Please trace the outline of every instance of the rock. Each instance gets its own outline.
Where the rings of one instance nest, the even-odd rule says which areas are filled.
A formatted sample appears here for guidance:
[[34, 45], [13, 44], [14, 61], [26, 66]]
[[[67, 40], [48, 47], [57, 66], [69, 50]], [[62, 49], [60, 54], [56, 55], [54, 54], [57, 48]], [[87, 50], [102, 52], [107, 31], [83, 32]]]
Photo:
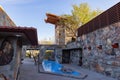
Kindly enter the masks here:
[[95, 67], [96, 71], [99, 72], [103, 72], [104, 70], [104, 68], [98, 64], [96, 64]]
[[112, 65], [112, 61], [107, 61], [106, 64], [108, 65]]
[[105, 73], [107, 76], [111, 76], [112, 74], [112, 68], [107, 68], [106, 70], [105, 68]]
[[118, 56], [117, 55], [116, 60], [119, 60], [120, 62], [120, 56]]
[[120, 66], [120, 62], [118, 61], [113, 61], [112, 64], [112, 66]]

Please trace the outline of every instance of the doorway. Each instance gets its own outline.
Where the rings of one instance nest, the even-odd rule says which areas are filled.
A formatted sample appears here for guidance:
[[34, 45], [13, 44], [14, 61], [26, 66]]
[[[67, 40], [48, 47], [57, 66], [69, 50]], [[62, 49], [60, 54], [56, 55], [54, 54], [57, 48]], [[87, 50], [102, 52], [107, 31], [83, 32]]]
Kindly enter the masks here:
[[71, 49], [63, 49], [62, 52], [62, 63], [69, 64], [75, 64], [81, 66], [82, 66], [82, 48], [73, 48]]

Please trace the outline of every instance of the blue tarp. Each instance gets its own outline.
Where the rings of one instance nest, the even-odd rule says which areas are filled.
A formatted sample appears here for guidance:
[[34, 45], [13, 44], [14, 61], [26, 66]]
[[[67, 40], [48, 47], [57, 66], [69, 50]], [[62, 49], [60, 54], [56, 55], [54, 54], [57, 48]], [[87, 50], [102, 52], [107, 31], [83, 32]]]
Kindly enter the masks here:
[[64, 66], [63, 65], [58, 63], [54, 61], [44, 60], [42, 63], [43, 68], [45, 71], [52, 72], [60, 74], [68, 74], [76, 76], [79, 76], [81, 74], [78, 72], [74, 71], [71, 69], [64, 68]]

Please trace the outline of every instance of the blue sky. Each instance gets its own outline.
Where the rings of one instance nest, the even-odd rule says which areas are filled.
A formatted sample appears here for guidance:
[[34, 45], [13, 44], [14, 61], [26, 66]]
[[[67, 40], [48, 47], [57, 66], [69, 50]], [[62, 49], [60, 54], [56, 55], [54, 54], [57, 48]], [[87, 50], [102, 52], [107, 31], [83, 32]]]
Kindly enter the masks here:
[[4, 9], [6, 12], [14, 22], [17, 26], [28, 27], [33, 27], [37, 28], [38, 35], [38, 39], [41, 40], [46, 39], [53, 38], [55, 34], [54, 27], [55, 29], [54, 25], [47, 23], [46, 24], [44, 20], [46, 17], [46, 13], [52, 13], [58, 15], [67, 14], [71, 14], [72, 6], [74, 4], [78, 5], [79, 4], [84, 2], [88, 3], [91, 8], [95, 10], [96, 9], [105, 10], [111, 7], [117, 3], [120, 2], [120, 0], [0, 0], [0, 4]]

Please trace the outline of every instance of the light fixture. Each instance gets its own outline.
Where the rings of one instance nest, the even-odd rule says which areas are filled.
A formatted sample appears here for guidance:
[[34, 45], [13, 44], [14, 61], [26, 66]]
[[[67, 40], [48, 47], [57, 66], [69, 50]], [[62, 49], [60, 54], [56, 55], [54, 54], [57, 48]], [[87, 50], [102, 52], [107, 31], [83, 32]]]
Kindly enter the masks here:
[[17, 37], [21, 37], [23, 35], [16, 34], [15, 36]]
[[119, 48], [119, 44], [117, 43], [115, 43], [111, 45], [113, 46], [111, 47], [115, 48]]
[[91, 50], [91, 46], [90, 47], [89, 45], [88, 50]]
[[101, 50], [102, 49], [102, 45], [98, 45], [97, 48]]

